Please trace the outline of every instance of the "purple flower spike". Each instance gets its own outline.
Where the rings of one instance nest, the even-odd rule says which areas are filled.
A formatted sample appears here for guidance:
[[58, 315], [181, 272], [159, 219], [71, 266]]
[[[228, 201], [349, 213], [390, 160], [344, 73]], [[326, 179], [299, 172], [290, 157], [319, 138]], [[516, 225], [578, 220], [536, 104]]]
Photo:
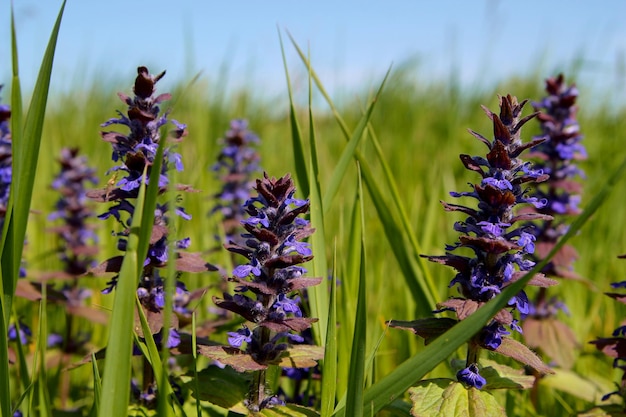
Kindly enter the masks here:
[[[156, 83], [166, 74], [151, 75], [146, 67], [138, 67], [134, 87], [134, 98], [119, 92], [119, 97], [127, 106], [126, 113], [118, 112], [118, 117], [106, 121], [102, 126], [122, 125], [129, 133], [109, 131], [101, 132], [102, 139], [112, 144], [113, 149], [112, 160], [119, 164], [108, 171], [114, 175], [107, 181], [106, 188], [89, 192], [87, 196], [99, 202], [112, 203], [108, 211], [100, 215], [101, 220], [113, 217], [123, 229], [112, 234], [118, 237], [117, 246], [122, 253], [126, 251], [131, 230], [140, 226], [133, 223], [136, 201], [141, 187], [147, 186], [151, 173], [158, 178], [158, 201], [155, 206], [153, 223], [149, 231], [149, 243], [138, 282], [136, 293], [152, 329], [158, 329], [154, 335], [155, 340], [169, 348], [178, 347], [181, 341], [178, 324], [188, 322], [192, 313], [188, 307], [192, 297], [184, 284], [179, 280], [183, 272], [197, 272], [216, 271], [215, 267], [203, 261], [200, 255], [184, 252], [192, 244], [189, 238], [174, 239], [170, 234], [171, 217], [176, 216], [188, 221], [191, 217], [180, 204], [183, 198], [177, 195], [172, 202], [164, 202], [168, 186], [183, 191], [193, 191], [189, 186], [171, 183], [169, 173], [174, 169], [183, 170], [182, 156], [174, 150], [187, 134], [185, 125], [177, 121], [170, 121], [175, 129], [169, 133], [168, 138], [161, 137], [161, 130], [170, 124], [167, 111], [161, 112], [160, 105], [171, 98], [169, 94], [156, 95]], [[177, 273], [173, 278], [175, 282], [175, 292], [172, 296], [172, 306], [177, 319], [164, 324], [162, 312], [168, 302], [165, 283], [160, 271], [172, 264]], [[95, 274], [113, 272], [118, 273], [108, 283], [103, 293], [110, 293], [116, 288], [123, 256], [116, 256], [105, 261], [91, 270]], [[156, 161], [159, 144], [166, 139], [162, 160]], [[169, 328], [167, 341], [162, 341], [163, 334], [160, 329], [166, 329]], [[150, 172], [158, 161], [163, 167], [157, 172]], [[156, 390], [146, 395], [155, 397]]]
[[[222, 185], [222, 190], [214, 195], [217, 204], [212, 209], [211, 214], [219, 212], [223, 215], [222, 220], [226, 241], [234, 241], [238, 243], [244, 243], [238, 238], [238, 233], [245, 215], [244, 204], [249, 198], [254, 185], [252, 175], [260, 170], [259, 166], [260, 156], [254, 148], [259, 142], [259, 138], [249, 130], [247, 121], [239, 119], [231, 121], [230, 127], [224, 138], [219, 141], [224, 145], [217, 162], [211, 169], [219, 175]], [[259, 223], [268, 228], [267, 219], [260, 217], [251, 217], [245, 220], [247, 224], [254, 225]]]
[[[471, 198], [478, 201], [470, 206], [442, 203], [447, 211], [456, 211], [467, 216], [464, 220], [454, 223], [454, 230], [460, 233], [458, 241], [453, 244], [446, 245], [446, 254], [441, 256], [423, 256], [431, 261], [453, 267], [457, 273], [449, 285], [458, 289], [459, 295], [437, 305], [437, 312], [452, 311], [458, 320], [463, 320], [487, 302], [498, 296], [506, 287], [534, 265], [533, 261], [527, 258], [535, 251], [535, 236], [529, 232], [531, 226], [519, 224], [531, 204], [539, 200], [528, 196], [528, 187], [548, 179], [541, 169], [536, 169], [531, 162], [522, 160], [520, 155], [526, 150], [544, 141], [539, 138], [529, 143], [522, 143], [521, 127], [537, 114], [522, 117], [522, 110], [526, 101], [519, 103], [514, 96], [500, 97], [500, 110], [498, 114], [483, 108], [493, 124], [493, 139], [489, 139], [476, 132], [470, 131], [472, 135], [488, 147], [486, 156], [460, 155], [461, 161], [466, 168], [482, 178], [470, 185], [470, 191], [449, 193], [453, 198]], [[507, 349], [501, 348], [506, 337], [510, 335], [509, 329], [521, 331], [513, 314], [524, 316], [531, 310], [525, 291], [521, 291], [509, 300], [508, 306], [501, 311], [477, 334], [469, 341], [466, 368], [457, 373], [457, 379], [471, 387], [482, 388], [486, 383], [476, 363], [480, 349], [492, 350], [519, 360], [543, 373], [547, 372], [547, 366], [534, 363]], [[432, 336], [432, 325], [429, 330], [416, 328], [416, 333]], [[533, 215], [533, 220], [552, 219], [547, 215]], [[551, 285], [537, 278], [532, 285]], [[442, 318], [445, 322], [448, 327], [451, 319]], [[463, 254], [455, 254], [456, 250], [463, 250]]]
[[[533, 254], [533, 259], [539, 261], [547, 255], [567, 231], [572, 218], [580, 213], [579, 205], [581, 198], [582, 185], [577, 180], [585, 175], [577, 165], [578, 161], [586, 159], [586, 152], [581, 143], [583, 137], [576, 119], [578, 91], [574, 85], [566, 86], [563, 75], [546, 80], [546, 97], [533, 105], [539, 113], [536, 119], [540, 122], [541, 134], [536, 137], [545, 140], [534, 148], [530, 156], [536, 157], [536, 169], [549, 174], [549, 179], [535, 187], [526, 199], [536, 207], [533, 211], [539, 214], [552, 216], [552, 219], [538, 222], [533, 221], [530, 231], [534, 238], [534, 242], [529, 241], [523, 233], [517, 243], [525, 247], [526, 251]], [[527, 341], [530, 347], [541, 350], [558, 365], [571, 368], [572, 363], [559, 363], [565, 357], [551, 347], [557, 344], [560, 350], [574, 350], [576, 337], [571, 329], [564, 323], [558, 321], [558, 303], [554, 298], [547, 295], [547, 288], [542, 288], [537, 293], [529, 309], [529, 318], [523, 323], [529, 329], [542, 328], [542, 324], [537, 322], [544, 320], [556, 321], [561, 330], [557, 333], [558, 339], [556, 343], [531, 331], [527, 332]], [[573, 246], [565, 245], [560, 250], [541, 271], [546, 276], [576, 279], [580, 277], [573, 271], [573, 263], [578, 256]]]
[[[247, 257], [248, 263], [234, 267], [232, 280], [239, 284], [234, 295], [225, 293], [222, 299], [215, 299], [216, 305], [233, 312], [258, 326], [253, 329], [244, 328], [229, 334], [229, 344], [240, 349], [244, 342], [248, 343], [242, 353], [250, 355], [257, 364], [265, 365], [272, 363], [289, 348], [289, 343], [302, 343], [306, 340], [298, 333], [309, 329], [315, 320], [303, 317], [299, 304], [299, 297], [289, 296], [297, 289], [304, 289], [322, 280], [301, 277], [307, 271], [299, 265], [313, 258], [310, 246], [302, 241], [314, 232], [308, 222], [298, 221], [300, 215], [305, 215], [309, 208], [308, 200], [294, 200], [295, 186], [289, 175], [277, 179], [268, 177], [266, 173], [263, 178], [256, 181], [257, 197], [247, 199], [243, 210], [249, 217], [241, 221], [247, 233], [241, 235], [243, 244], [231, 242], [225, 246], [229, 251]], [[257, 411], [276, 404], [263, 388], [254, 386], [246, 403], [251, 411]], [[264, 385], [265, 381], [258, 380], [257, 384]], [[250, 296], [242, 294], [249, 292]]]

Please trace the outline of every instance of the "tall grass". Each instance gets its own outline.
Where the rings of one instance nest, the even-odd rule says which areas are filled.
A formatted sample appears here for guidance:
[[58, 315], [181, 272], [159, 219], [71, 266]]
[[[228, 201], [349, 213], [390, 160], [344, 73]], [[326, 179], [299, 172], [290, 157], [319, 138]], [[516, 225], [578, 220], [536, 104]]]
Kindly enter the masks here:
[[[323, 366], [324, 376], [338, 375], [313, 389], [322, 397], [322, 415], [367, 415], [378, 412], [407, 416], [408, 398], [402, 395], [408, 387], [424, 377], [452, 377], [447, 358], [498, 309], [492, 303], [427, 348], [410, 333], [386, 328], [386, 320], [407, 320], [430, 313], [435, 303], [448, 297], [451, 271], [423, 263], [417, 254], [441, 254], [445, 244], [456, 240], [452, 225], [458, 215], [444, 212], [438, 202], [448, 199], [447, 191], [464, 189], [469, 179], [457, 155], [478, 153], [481, 145], [465, 131], [469, 127], [481, 133], [492, 130], [478, 104], [495, 107], [496, 94], [512, 93], [521, 98], [539, 98], [543, 80], [534, 78], [512, 80], [487, 92], [465, 91], [453, 84], [421, 84], [414, 68], [406, 65], [392, 70], [376, 91], [357, 91], [355, 100], [333, 103], [303, 52], [289, 43], [283, 51], [301, 57], [303, 67], [287, 68], [288, 74], [307, 73], [308, 89], [296, 90], [287, 76], [288, 94], [275, 98], [252, 96], [250, 88], [228, 94], [220, 90], [219, 80], [201, 78], [189, 89], [186, 83], [171, 85], [166, 77], [158, 88], [172, 92], [171, 116], [188, 122], [189, 137], [180, 149], [187, 167], [177, 180], [203, 192], [184, 195], [186, 210], [194, 216], [192, 223], [179, 225], [179, 235], [191, 237], [194, 251], [205, 251], [207, 262], [226, 263], [228, 258], [214, 241], [220, 219], [205, 216], [213, 206], [210, 196], [220, 187], [209, 169], [218, 153], [217, 141], [233, 118], [245, 118], [262, 139], [260, 146], [264, 169], [273, 177], [297, 172], [298, 190], [311, 198], [313, 226], [319, 229], [313, 241], [315, 275], [333, 278], [313, 298], [318, 304], [310, 309], [321, 319], [315, 330], [317, 339], [328, 347]], [[603, 188], [626, 155], [618, 139], [626, 127], [626, 110], [585, 106], [593, 100], [582, 95], [579, 120], [590, 159], [582, 164], [587, 176], [582, 207], [592, 205], [591, 197], [602, 193], [595, 213], [570, 241], [581, 254], [575, 269], [586, 281], [561, 283], [558, 288], [572, 314], [564, 319], [574, 331], [580, 343], [573, 372], [541, 383], [536, 408], [531, 407], [528, 392], [513, 392], [496, 394], [512, 415], [566, 415], [592, 405], [566, 386], [576, 383], [594, 390], [592, 399], [612, 390], [614, 372], [609, 361], [595, 353], [587, 341], [612, 332], [626, 314], [625, 308], [601, 296], [624, 270], [614, 258], [626, 249], [623, 185], [614, 176], [610, 188]], [[15, 182], [14, 196], [28, 200], [15, 205], [28, 237], [24, 256], [31, 280], [44, 271], [61, 269], [54, 255], [55, 242], [48, 238], [46, 214], [51, 211], [57, 197], [48, 185], [56, 170], [54, 157], [65, 146], [79, 146], [106, 184], [110, 147], [98, 138], [99, 124], [111, 117], [119, 106], [115, 88], [94, 84], [90, 89], [51, 96], [44, 116], [45, 93], [35, 90], [30, 109], [41, 109], [23, 120], [20, 115], [19, 84], [13, 83], [14, 138], [17, 161], [33, 161], [24, 174]], [[95, 292], [90, 303], [112, 315], [111, 330], [79, 320], [79, 327], [91, 330], [93, 351], [108, 345], [110, 359], [70, 371], [72, 405], [79, 410], [72, 415], [122, 415], [127, 410], [130, 375], [138, 372], [128, 350], [132, 341], [132, 283], [108, 296], [99, 294], [106, 280], [85, 276], [80, 282]], [[46, 347], [41, 339], [36, 349], [24, 345], [22, 360], [8, 367], [7, 343], [0, 346], [0, 376], [4, 382], [0, 393], [2, 416], [9, 416], [19, 399], [35, 416], [61, 407], [54, 393], [54, 377], [45, 372]], [[3, 234], [4, 247], [1, 331], [5, 332], [11, 315], [44, 325], [43, 334], [58, 325], [59, 307], [13, 298], [15, 269], [20, 260], [17, 242], [23, 241], [24, 232], [7, 225]], [[211, 295], [218, 295], [220, 277], [214, 273], [185, 276], [189, 289], [206, 288], [208, 293], [197, 302], [194, 319], [199, 323], [213, 319]], [[227, 415], [227, 410], [203, 400], [199, 405], [191, 397], [182, 409], [165, 406], [173, 414]], [[124, 264], [130, 278], [134, 273], [149, 235], [143, 226]], [[197, 389], [198, 379], [192, 369], [203, 370], [210, 362], [202, 358], [178, 358], [188, 369], [189, 389]], [[35, 137], [39, 125], [43, 126], [41, 150], [26, 158], [20, 137]], [[110, 242], [113, 222], [99, 222], [100, 242]], [[165, 369], [149, 339], [143, 351], [153, 359], [152, 366]], [[115, 254], [115, 247], [101, 246], [99, 257], [103, 260]], [[225, 330], [210, 335], [213, 342], [226, 343]], [[21, 191], [29, 180], [34, 181], [32, 199]], [[292, 415], [314, 415], [303, 409], [291, 408]], [[38, 381], [38, 392], [33, 392], [28, 381]], [[135, 62], [129, 69], [129, 78], [134, 75]], [[88, 393], [86, 387], [94, 387], [95, 395]]]

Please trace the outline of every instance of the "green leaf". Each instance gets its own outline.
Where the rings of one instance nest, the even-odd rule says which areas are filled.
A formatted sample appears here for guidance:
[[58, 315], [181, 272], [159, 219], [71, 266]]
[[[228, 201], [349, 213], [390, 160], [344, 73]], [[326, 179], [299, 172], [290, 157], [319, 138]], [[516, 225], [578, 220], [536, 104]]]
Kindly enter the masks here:
[[569, 394], [575, 397], [591, 403], [599, 403], [604, 395], [614, 390], [614, 386], [602, 386], [597, 381], [593, 381], [572, 371], [563, 369], [554, 369], [554, 374], [541, 379], [541, 386], [550, 387]]
[[461, 383], [452, 380], [439, 379], [422, 382], [409, 390], [412, 401], [414, 405], [411, 411], [412, 416], [417, 417], [506, 417], [506, 412], [490, 393], [473, 388], [466, 389]]
[[606, 406], [594, 407], [593, 409], [577, 414], [577, 417], [626, 417], [626, 413], [624, 410], [623, 406], [615, 404]]
[[[523, 368], [517, 369], [486, 359], [481, 359], [482, 368], [480, 370], [480, 374], [487, 380], [487, 384], [482, 388], [483, 390], [504, 389], [527, 389], [532, 388], [537, 379], [532, 375], [527, 375]], [[464, 367], [465, 362], [463, 360], [463, 365], [460, 367]]]
[[219, 368], [218, 366], [212, 365], [197, 373], [197, 381], [188, 381], [185, 385], [192, 391], [193, 395], [197, 400], [208, 401], [223, 408], [230, 409], [237, 408], [232, 411], [247, 412], [243, 402], [248, 392], [251, 380], [250, 374], [242, 373], [236, 371], [230, 367]]
[[260, 415], [268, 417], [319, 417], [319, 413], [309, 408], [292, 404], [284, 406], [279, 406], [266, 409], [260, 412]]
[[291, 346], [282, 352], [276, 364], [281, 367], [294, 368], [307, 368], [316, 366], [318, 361], [324, 357], [324, 347], [304, 344], [300, 344]]

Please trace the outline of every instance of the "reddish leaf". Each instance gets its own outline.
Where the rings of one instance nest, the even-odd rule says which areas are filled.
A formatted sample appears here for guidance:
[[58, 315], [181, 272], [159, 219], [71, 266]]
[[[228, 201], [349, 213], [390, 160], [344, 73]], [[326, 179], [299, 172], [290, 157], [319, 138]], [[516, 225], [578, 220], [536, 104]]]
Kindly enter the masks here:
[[412, 321], [402, 321], [392, 320], [388, 322], [389, 326], [411, 331], [415, 334], [425, 339], [426, 343], [446, 332], [448, 330], [459, 321], [449, 318], [438, 318], [431, 317], [427, 318], [419, 319]]
[[95, 275], [99, 275], [110, 272], [119, 272], [123, 261], [123, 256], [115, 256], [108, 259], [103, 262], [97, 266], [89, 270], [89, 272]]
[[186, 272], [198, 273], [210, 271], [217, 271], [218, 268], [202, 259], [200, 253], [177, 252], [176, 267], [177, 271]]
[[258, 371], [267, 369], [267, 365], [261, 364], [255, 361], [252, 356], [243, 352], [240, 349], [228, 346], [199, 346], [198, 350], [202, 355], [226, 365], [230, 366], [239, 372], [254, 371]]
[[554, 372], [548, 365], [544, 364], [540, 358], [525, 345], [515, 340], [508, 337], [504, 337], [499, 347], [495, 351], [505, 356], [512, 358], [521, 363], [530, 367], [543, 374], [550, 374]]
[[526, 343], [530, 348], [541, 349], [551, 360], [564, 369], [569, 369], [573, 366], [575, 359], [575, 349], [578, 345], [576, 337], [571, 329], [566, 325], [555, 318], [537, 319], [529, 317], [522, 323], [524, 339]]

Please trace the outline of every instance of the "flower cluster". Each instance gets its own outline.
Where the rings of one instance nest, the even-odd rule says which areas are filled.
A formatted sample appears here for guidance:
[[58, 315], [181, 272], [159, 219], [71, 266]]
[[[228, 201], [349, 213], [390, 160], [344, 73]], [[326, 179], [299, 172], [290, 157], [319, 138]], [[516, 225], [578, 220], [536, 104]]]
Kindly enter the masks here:
[[[583, 138], [576, 117], [577, 107], [575, 103], [579, 92], [574, 85], [566, 86], [563, 75], [546, 80], [546, 91], [548, 95], [541, 101], [533, 104], [536, 110], [540, 112], [537, 117], [540, 123], [542, 134], [537, 137], [547, 139], [532, 150], [529, 156], [537, 158], [535, 166], [551, 177], [534, 191], [535, 196], [548, 202], [544, 207], [537, 208], [538, 212], [552, 216], [555, 219], [542, 222], [533, 233], [537, 240], [537, 257], [541, 258], [546, 256], [560, 237], [566, 233], [568, 227], [563, 220], [568, 216], [573, 216], [580, 213], [578, 206], [580, 202], [582, 185], [574, 179], [585, 175], [576, 162], [586, 158], [586, 150], [580, 142]], [[573, 248], [569, 247], [562, 250], [561, 256], [554, 257], [544, 270], [549, 275], [568, 278], [577, 276], [573, 274], [571, 264], [577, 255]]]
[[244, 203], [249, 199], [254, 183], [252, 175], [259, 171], [259, 164], [260, 156], [252, 146], [259, 143], [259, 137], [249, 130], [247, 120], [237, 119], [231, 121], [229, 130], [221, 141], [223, 146], [216, 162], [211, 169], [219, 174], [222, 185], [222, 190], [214, 195], [217, 202], [210, 214], [218, 212], [222, 214], [223, 218], [222, 222], [226, 241], [232, 240], [237, 241], [241, 223], [245, 216]]
[[52, 221], [62, 220], [64, 224], [50, 230], [59, 236], [60, 245], [58, 249], [59, 256], [64, 266], [64, 271], [68, 277], [76, 277], [85, 273], [93, 266], [93, 257], [97, 250], [97, 237], [93, 229], [87, 222], [94, 216], [93, 210], [86, 205], [87, 200], [85, 185], [88, 181], [96, 185], [98, 181], [94, 174], [95, 170], [88, 166], [85, 158], [78, 155], [78, 149], [63, 148], [58, 162], [62, 168], [52, 183], [51, 187], [59, 192], [61, 196], [55, 206], [55, 210], [47, 218]]
[[[296, 299], [292, 297], [292, 293], [320, 283], [322, 278], [305, 278], [306, 269], [299, 265], [312, 259], [312, 252], [308, 244], [302, 241], [314, 232], [308, 221], [298, 217], [307, 213], [309, 208], [309, 201], [294, 198], [295, 189], [293, 181], [289, 175], [276, 179], [265, 176], [255, 182], [258, 196], [250, 199], [245, 204], [245, 210], [248, 216], [242, 223], [247, 232], [242, 235], [245, 240], [245, 246], [232, 242], [226, 246], [229, 251], [245, 256], [248, 262], [235, 268], [231, 280], [237, 284], [234, 295], [224, 293], [223, 298], [214, 298], [216, 304], [239, 315], [256, 326], [252, 329], [244, 327], [237, 331], [229, 333], [230, 352], [234, 359], [227, 363], [238, 370], [258, 370], [248, 401], [248, 407], [254, 411], [279, 403], [276, 397], [267, 395], [265, 391], [264, 370], [271, 364], [278, 364], [281, 357], [288, 353], [289, 341], [298, 343], [304, 340], [298, 333], [309, 328], [316, 319], [304, 318]], [[202, 349], [203, 354], [215, 358], [214, 349]], [[247, 365], [245, 357], [251, 359]], [[305, 367], [312, 366], [308, 362]]]
[[[155, 95], [155, 85], [163, 76], [165, 72], [155, 76], [149, 73], [147, 67], [139, 67], [134, 87], [135, 96], [132, 98], [119, 92], [119, 96], [128, 107], [126, 115], [118, 111], [119, 118], [113, 118], [103, 124], [104, 127], [116, 124], [126, 126], [131, 132], [127, 134], [111, 131], [101, 132], [102, 138], [113, 146], [112, 160], [121, 163], [109, 171], [115, 173], [106, 188], [88, 193], [89, 196], [100, 202], [114, 202], [115, 204], [98, 217], [102, 219], [113, 217], [122, 225], [123, 230], [118, 233], [118, 250], [125, 251], [135, 208], [134, 200], [138, 195], [143, 179], [143, 173], [146, 169], [149, 177], [161, 139], [160, 129], [168, 123], [167, 112], [161, 114], [159, 104], [170, 98], [170, 94]], [[143, 264], [143, 273], [139, 281], [138, 296], [147, 313], [160, 313], [165, 305], [164, 281], [159, 272], [159, 268], [165, 267], [169, 260], [169, 249], [172, 244], [176, 251], [176, 269], [180, 272], [201, 272], [215, 269], [197, 255], [181, 251], [191, 245], [188, 237], [171, 243], [168, 235], [169, 211], [169, 203], [157, 204], [148, 252]], [[180, 172], [183, 168], [180, 154], [176, 153], [173, 146], [167, 146], [164, 152], [162, 169], [159, 176], [159, 191], [164, 192], [169, 185], [168, 170], [175, 167]], [[189, 299], [189, 294], [184, 284], [177, 280], [174, 307], [177, 312], [186, 313], [186, 306]], [[114, 272], [119, 273], [123, 256], [117, 256], [92, 269], [93, 273]], [[186, 134], [186, 126], [172, 119], [175, 128], [172, 141], [178, 144]], [[182, 207], [176, 206], [173, 212], [187, 221], [191, 218]], [[109, 283], [103, 293], [110, 293], [117, 283], [117, 274]], [[174, 329], [168, 341], [172, 341], [171, 347], [176, 346], [178, 339]], [[180, 191], [189, 191], [190, 187], [177, 185], [176, 189]], [[120, 172], [127, 174], [115, 182]]]
[[[518, 226], [529, 220], [546, 219], [550, 216], [537, 213], [518, 213], [519, 207], [530, 204], [536, 207], [543, 207], [547, 201], [529, 195], [524, 188], [525, 184], [546, 181], [547, 175], [518, 157], [523, 151], [540, 143], [544, 139], [536, 139], [529, 143], [522, 143], [520, 128], [536, 114], [522, 118], [521, 113], [526, 100], [519, 104], [514, 96], [500, 97], [500, 113], [496, 114], [483, 108], [493, 123], [494, 139], [490, 140], [470, 129], [470, 133], [486, 145], [488, 149], [486, 157], [459, 156], [466, 168], [477, 173], [482, 177], [479, 183], [471, 185], [472, 191], [449, 193], [454, 197], [470, 197], [477, 200], [477, 208], [441, 202], [447, 211], [458, 211], [468, 216], [465, 220], [455, 223], [454, 229], [461, 234], [457, 243], [446, 246], [446, 256], [425, 256], [428, 260], [453, 267], [458, 272], [449, 286], [457, 286], [461, 297], [454, 297], [439, 304], [441, 311], [453, 311], [458, 320], [462, 320], [478, 309], [481, 305], [495, 297], [507, 286], [519, 279], [535, 265], [527, 256], [533, 253], [535, 237], [526, 225]], [[516, 341], [505, 337], [512, 331], [521, 331], [513, 314], [515, 309], [523, 315], [530, 311], [526, 293], [522, 291], [508, 301], [508, 307], [502, 310], [470, 341], [466, 366], [457, 373], [457, 379], [473, 387], [482, 388], [486, 382], [479, 372], [478, 356], [480, 349], [495, 351], [525, 362], [521, 359], [524, 355], [511, 354], [509, 349], [503, 349]], [[554, 284], [541, 275], [533, 278], [530, 284], [542, 286]], [[427, 332], [422, 327], [427, 321], [414, 323], [411, 327], [419, 335], [424, 336]], [[459, 249], [470, 250], [474, 256], [465, 256], [451, 253]], [[445, 323], [443, 332], [455, 322], [448, 319], [438, 319]], [[528, 348], [515, 346], [520, 351]]]
[[[568, 231], [567, 219], [580, 213], [578, 206], [580, 202], [582, 185], [574, 179], [585, 175], [576, 162], [586, 158], [586, 152], [581, 143], [582, 137], [579, 125], [576, 119], [578, 91], [574, 85], [566, 86], [562, 73], [559, 77], [546, 79], [546, 88], [547, 96], [539, 102], [533, 103], [534, 109], [541, 112], [537, 115], [541, 128], [541, 137], [547, 139], [534, 148], [529, 156], [537, 159], [535, 166], [541, 169], [550, 176], [549, 180], [537, 186], [533, 193], [538, 198], [544, 199], [549, 203], [535, 211], [554, 217], [553, 219], [535, 223], [534, 233], [536, 240], [535, 260], [540, 260], [547, 256], [557, 242]], [[566, 305], [555, 297], [548, 297], [545, 289], [541, 288], [532, 303], [529, 314], [523, 325], [526, 341], [530, 347], [540, 348], [560, 366], [570, 367], [573, 363], [573, 355], [563, 355], [563, 351], [572, 349], [576, 343], [575, 336], [569, 327], [557, 320], [557, 312], [562, 311], [567, 312]], [[546, 275], [564, 278], [580, 278], [573, 271], [572, 263], [578, 258], [576, 250], [570, 245], [564, 245], [542, 270]], [[545, 333], [555, 333], [559, 340], [554, 343], [544, 337]], [[548, 326], [557, 326], [556, 332], [543, 328]]]

